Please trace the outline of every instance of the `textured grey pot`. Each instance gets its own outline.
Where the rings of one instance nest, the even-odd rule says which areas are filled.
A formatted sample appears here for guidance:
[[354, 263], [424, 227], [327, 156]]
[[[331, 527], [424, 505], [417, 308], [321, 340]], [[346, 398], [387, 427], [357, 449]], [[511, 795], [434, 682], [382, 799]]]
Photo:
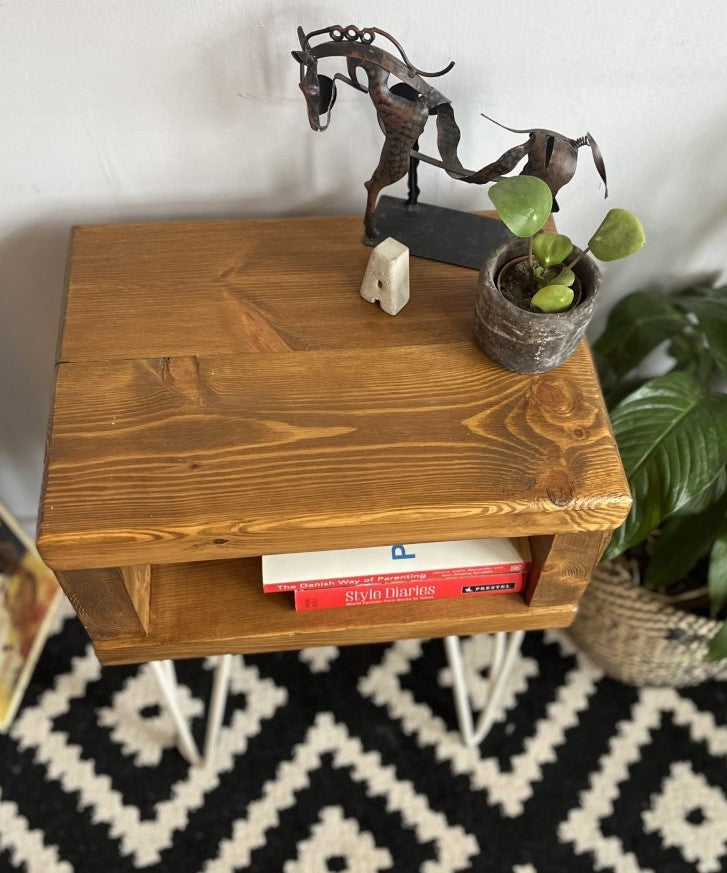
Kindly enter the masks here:
[[[576, 264], [574, 271], [581, 284], [581, 299], [577, 306], [564, 313], [549, 314], [527, 311], [516, 306], [504, 297], [497, 287], [496, 280], [501, 268], [514, 259], [528, 254], [528, 240], [517, 239], [508, 241], [492, 251], [480, 270], [476, 298], [475, 339], [481, 349], [498, 364], [512, 371], [522, 373], [541, 373], [558, 366], [570, 357], [584, 334], [593, 314], [600, 284], [600, 271], [593, 260], [587, 255]], [[574, 248], [574, 253], [579, 253], [580, 249]]]

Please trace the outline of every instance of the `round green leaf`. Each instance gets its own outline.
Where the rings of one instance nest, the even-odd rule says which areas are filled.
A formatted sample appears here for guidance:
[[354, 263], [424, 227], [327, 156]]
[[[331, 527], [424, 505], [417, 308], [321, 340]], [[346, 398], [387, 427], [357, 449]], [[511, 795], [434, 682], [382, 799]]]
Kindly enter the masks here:
[[560, 264], [571, 254], [573, 247], [571, 240], [565, 235], [553, 233], [543, 233], [534, 238], [533, 243], [533, 253], [541, 265], [545, 267], [549, 267], [556, 264]]
[[531, 306], [543, 312], [550, 313], [557, 313], [567, 310], [572, 304], [574, 297], [574, 293], [572, 289], [563, 285], [554, 284], [546, 286], [538, 291], [531, 299]]
[[559, 271], [557, 267], [544, 268], [537, 266], [532, 269], [539, 289], [548, 285], [555, 284]]
[[645, 235], [641, 222], [633, 213], [623, 209], [611, 209], [607, 214], [588, 244], [591, 253], [600, 261], [611, 261], [624, 258], [639, 251], [645, 245]]
[[546, 183], [534, 176], [522, 175], [503, 179], [491, 187], [488, 194], [497, 211], [500, 218], [509, 230], [516, 236], [522, 238], [532, 236], [544, 226], [552, 210], [552, 195]]
[[572, 286], [576, 279], [575, 273], [567, 267], [563, 267], [555, 280], [555, 284], [564, 285], [569, 287]]

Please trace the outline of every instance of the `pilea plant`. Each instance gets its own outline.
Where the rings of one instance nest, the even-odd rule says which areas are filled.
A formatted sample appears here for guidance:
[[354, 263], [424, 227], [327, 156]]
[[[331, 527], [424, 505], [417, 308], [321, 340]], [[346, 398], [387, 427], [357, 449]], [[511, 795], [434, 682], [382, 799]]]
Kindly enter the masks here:
[[639, 251], [646, 241], [641, 221], [626, 209], [610, 209], [583, 251], [575, 251], [572, 241], [566, 235], [542, 231], [552, 211], [553, 199], [547, 184], [535, 176], [521, 175], [503, 179], [492, 186], [488, 193], [501, 220], [516, 237], [529, 238], [529, 249], [526, 261], [514, 278], [522, 287], [514, 302], [523, 305], [520, 300], [528, 301], [532, 310], [549, 313], [564, 312], [572, 306], [575, 298], [574, 290], [577, 280], [572, 268], [581, 258], [590, 253], [599, 261], [611, 261], [624, 258]]

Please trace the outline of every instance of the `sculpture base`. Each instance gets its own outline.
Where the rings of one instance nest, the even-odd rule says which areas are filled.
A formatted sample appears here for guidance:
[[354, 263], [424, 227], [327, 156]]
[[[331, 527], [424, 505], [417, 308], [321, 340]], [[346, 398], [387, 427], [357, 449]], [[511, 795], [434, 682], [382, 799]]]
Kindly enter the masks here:
[[371, 246], [377, 245], [388, 237], [392, 237], [409, 248], [410, 255], [479, 270], [492, 249], [512, 236], [501, 222], [492, 218], [423, 203], [408, 207], [404, 200], [383, 195], [379, 200], [376, 212], [376, 222], [380, 237], [374, 239], [364, 238], [364, 243]]

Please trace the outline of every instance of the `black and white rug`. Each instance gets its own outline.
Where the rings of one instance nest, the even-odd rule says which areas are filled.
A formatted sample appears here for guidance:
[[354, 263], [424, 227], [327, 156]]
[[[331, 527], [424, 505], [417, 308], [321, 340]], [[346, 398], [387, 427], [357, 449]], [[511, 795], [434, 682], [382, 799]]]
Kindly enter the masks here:
[[[65, 611], [49, 641], [10, 733], [0, 736], [0, 871], [31, 873], [122, 873], [139, 869], [185, 873], [338, 873], [493, 871], [508, 873], [724, 871], [727, 867], [727, 682], [680, 692], [667, 689], [634, 690], [606, 679], [559, 633], [529, 634], [494, 728], [479, 750], [463, 747], [456, 728], [449, 675], [441, 641], [410, 641], [378, 646], [318, 649], [235, 659], [230, 702], [215, 762], [208, 768], [189, 768], [176, 751], [170, 719], [160, 709], [157, 688], [148, 668], [100, 668], [79, 623]], [[177, 662], [182, 706], [201, 745], [214, 661]], [[475, 695], [488, 671], [490, 639], [474, 636], [463, 643], [466, 666]]]

